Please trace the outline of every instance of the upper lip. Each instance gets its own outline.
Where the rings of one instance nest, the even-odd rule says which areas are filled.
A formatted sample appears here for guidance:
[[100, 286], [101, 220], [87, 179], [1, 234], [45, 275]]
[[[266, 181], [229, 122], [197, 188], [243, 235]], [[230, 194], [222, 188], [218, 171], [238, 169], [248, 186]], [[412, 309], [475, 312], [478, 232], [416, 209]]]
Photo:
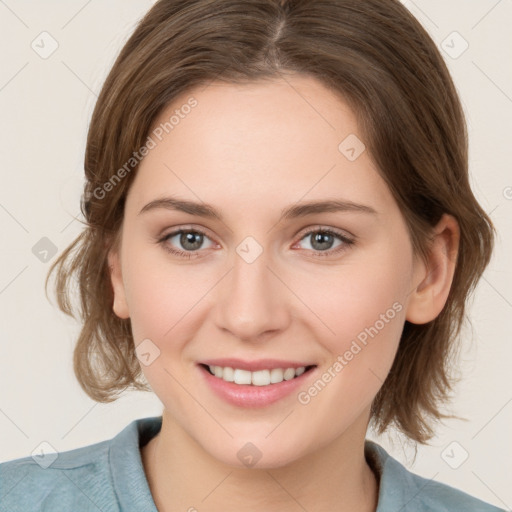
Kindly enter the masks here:
[[211, 366], [228, 367], [250, 371], [255, 371], [269, 369], [281, 368], [281, 369], [314, 366], [314, 364], [287, 360], [267, 359], [263, 359], [248, 361], [235, 358], [222, 358], [218, 359], [211, 359], [200, 361], [200, 364]]

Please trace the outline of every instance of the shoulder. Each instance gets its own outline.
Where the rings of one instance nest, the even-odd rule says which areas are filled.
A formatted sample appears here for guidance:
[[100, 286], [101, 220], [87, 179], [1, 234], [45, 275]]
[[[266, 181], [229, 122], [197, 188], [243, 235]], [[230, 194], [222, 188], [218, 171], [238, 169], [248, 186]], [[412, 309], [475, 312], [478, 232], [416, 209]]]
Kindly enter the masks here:
[[109, 440], [60, 453], [42, 453], [5, 462], [0, 465], [0, 504], [7, 510], [29, 510], [35, 512], [39, 510], [78, 510], [83, 511], [112, 510], [111, 505], [115, 500], [111, 493], [112, 486], [108, 484], [111, 477], [108, 466]]
[[98, 511], [119, 512], [123, 510], [143, 510], [147, 512], [157, 512], [144, 471], [141, 459], [140, 448], [160, 431], [162, 420], [161, 416], [135, 419], [112, 439], [59, 453], [35, 453], [31, 456], [0, 463], [0, 512], [36, 512], [60, 510], [70, 510], [84, 512]]
[[487, 503], [451, 486], [431, 479], [427, 479], [413, 473], [406, 468], [397, 460], [392, 457], [379, 445], [371, 441], [366, 441], [365, 448], [365, 454], [368, 461], [380, 474], [379, 502], [377, 512], [389, 512], [397, 510], [405, 512], [503, 512], [504, 510]]

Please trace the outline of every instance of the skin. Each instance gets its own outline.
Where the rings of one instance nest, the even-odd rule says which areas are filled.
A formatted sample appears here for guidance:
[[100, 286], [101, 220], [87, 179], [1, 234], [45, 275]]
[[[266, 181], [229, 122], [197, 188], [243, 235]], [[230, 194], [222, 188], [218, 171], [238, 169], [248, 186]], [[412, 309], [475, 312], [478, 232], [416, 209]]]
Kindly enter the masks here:
[[[434, 238], [427, 262], [414, 256], [404, 218], [366, 150], [354, 161], [349, 161], [337, 147], [350, 134], [361, 136], [354, 113], [343, 100], [310, 76], [292, 75], [287, 78], [239, 85], [218, 82], [188, 92], [175, 100], [154, 123], [164, 122], [193, 95], [199, 103], [143, 160], [127, 196], [119, 246], [109, 253], [116, 316], [130, 318], [136, 346], [148, 338], [161, 352], [149, 366], [141, 365], [144, 375], [164, 406], [162, 431], [141, 450], [144, 467], [158, 510], [257, 511], [374, 511], [377, 506], [378, 481], [364, 457], [364, 444], [371, 404], [391, 367], [405, 320], [420, 324], [435, 319], [445, 304], [453, 276], [459, 229], [454, 218], [445, 214], [433, 231]], [[271, 358], [313, 362], [319, 366], [300, 389], [307, 390], [366, 327], [371, 326], [397, 302], [402, 309], [306, 406], [298, 402], [296, 392], [265, 408], [247, 409], [228, 404], [214, 394], [198, 377], [197, 363], [207, 358], [236, 357], [249, 360]], [[377, 214], [350, 211], [317, 213], [301, 218], [278, 221], [282, 208], [301, 202], [339, 198], [372, 207]], [[153, 199], [169, 195], [214, 206], [222, 214], [222, 221], [161, 208], [138, 214]], [[157, 240], [179, 228], [207, 232], [198, 250], [180, 244], [179, 234], [160, 244]], [[335, 237], [323, 250], [306, 231], [329, 227], [356, 241], [350, 246]], [[236, 253], [236, 247], [250, 235], [264, 250], [250, 265]], [[261, 459], [253, 468], [243, 466], [236, 454], [249, 440], [261, 451]], [[165, 246], [199, 255], [189, 259], [168, 253]], [[343, 247], [341, 251], [324, 257], [321, 253]]]

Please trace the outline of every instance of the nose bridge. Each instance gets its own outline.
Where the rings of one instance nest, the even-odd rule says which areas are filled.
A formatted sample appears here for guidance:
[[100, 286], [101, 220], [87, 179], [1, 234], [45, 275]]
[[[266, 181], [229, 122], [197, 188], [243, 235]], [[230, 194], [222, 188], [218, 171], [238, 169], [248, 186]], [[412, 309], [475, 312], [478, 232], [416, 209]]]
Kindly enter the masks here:
[[289, 317], [287, 311], [286, 300], [279, 288], [283, 286], [268, 267], [272, 265], [266, 252], [252, 240], [245, 240], [236, 249], [232, 262], [232, 270], [226, 278], [217, 305], [219, 311], [218, 320], [218, 327], [229, 330], [236, 337], [246, 340], [255, 340], [264, 333], [284, 328]]

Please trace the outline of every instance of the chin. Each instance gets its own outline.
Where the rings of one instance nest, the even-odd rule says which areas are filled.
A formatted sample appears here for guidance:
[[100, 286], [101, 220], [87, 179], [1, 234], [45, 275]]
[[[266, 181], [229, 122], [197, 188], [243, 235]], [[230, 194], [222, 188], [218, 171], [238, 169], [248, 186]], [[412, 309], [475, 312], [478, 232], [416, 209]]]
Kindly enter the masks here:
[[287, 445], [283, 444], [283, 439], [278, 436], [274, 439], [265, 439], [265, 436], [260, 433], [250, 437], [237, 437], [228, 441], [212, 446], [211, 439], [206, 440], [211, 444], [209, 445], [203, 445], [203, 449], [209, 453], [214, 458], [220, 462], [237, 469], [273, 469], [283, 467], [293, 463], [304, 455], [304, 443], [299, 443], [296, 439]]

